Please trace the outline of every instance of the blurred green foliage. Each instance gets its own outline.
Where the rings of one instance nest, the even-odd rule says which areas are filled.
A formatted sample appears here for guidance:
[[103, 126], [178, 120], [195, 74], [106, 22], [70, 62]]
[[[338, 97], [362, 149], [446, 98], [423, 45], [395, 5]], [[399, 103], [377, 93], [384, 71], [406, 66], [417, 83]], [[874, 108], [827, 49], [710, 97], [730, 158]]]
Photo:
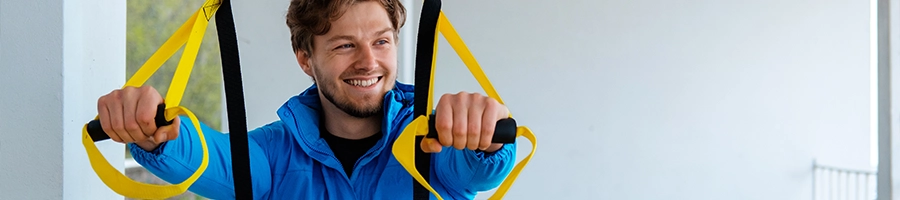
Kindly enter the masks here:
[[[126, 77], [130, 78], [144, 63], [204, 2], [203, 0], [128, 0], [127, 5]], [[221, 63], [214, 19], [207, 28], [186, 89], [181, 104], [195, 113], [200, 121], [217, 130], [221, 130], [222, 105], [223, 101], [222, 92]], [[155, 87], [164, 97], [164, 99], [175, 70], [181, 57], [182, 48], [168, 60], [145, 84]]]

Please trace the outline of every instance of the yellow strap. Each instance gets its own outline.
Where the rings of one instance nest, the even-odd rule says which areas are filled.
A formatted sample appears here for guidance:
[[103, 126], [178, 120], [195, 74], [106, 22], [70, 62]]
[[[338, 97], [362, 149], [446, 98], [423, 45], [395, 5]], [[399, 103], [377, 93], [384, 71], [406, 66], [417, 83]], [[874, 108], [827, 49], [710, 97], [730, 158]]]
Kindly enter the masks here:
[[[430, 185], [422, 176], [415, 166], [415, 145], [420, 145], [415, 143], [415, 136], [425, 136], [429, 129], [428, 124], [429, 120], [427, 116], [417, 116], [399, 135], [392, 148], [392, 152], [398, 161], [413, 177], [417, 181], [437, 197], [437, 199], [443, 199]], [[502, 104], [502, 100], [477, 62], [449, 21], [441, 10], [438, 20], [437, 29], [445, 38], [485, 91], [489, 97], [493, 98]], [[508, 176], [489, 199], [502, 199], [513, 183], [534, 154], [536, 147], [536, 137], [527, 126], [519, 126], [517, 129], [517, 137], [525, 137], [531, 142], [532, 146], [531, 152], [519, 163], [515, 166]], [[428, 100], [428, 113], [430, 113], [433, 106], [433, 84], [437, 50], [437, 39], [435, 39], [435, 45], [431, 76]]]
[[117, 193], [129, 198], [144, 199], [166, 199], [184, 193], [200, 176], [205, 170], [208, 165], [208, 152], [205, 138], [199, 128], [199, 121], [193, 113], [182, 107], [173, 107], [166, 110], [166, 115], [169, 120], [173, 119], [180, 114], [185, 114], [191, 118], [193, 126], [198, 129], [198, 134], [203, 150], [203, 159], [197, 171], [181, 183], [170, 185], [156, 185], [143, 183], [132, 180], [123, 174], [110, 164], [108, 160], [103, 156], [87, 133], [86, 125], [83, 129], [83, 142], [92, 167], [104, 184]]
[[111, 165], [99, 151], [87, 132], [87, 124], [83, 128], [83, 142], [92, 167], [102, 181], [111, 189], [117, 193], [126, 197], [142, 199], [166, 199], [184, 193], [200, 176], [205, 170], [208, 164], [208, 148], [198, 120], [194, 114], [186, 108], [179, 106], [181, 100], [209, 20], [221, 4], [219, 0], [207, 0], [202, 7], [195, 12], [147, 61], [126, 83], [123, 87], [143, 85], [161, 66], [171, 56], [183, 45], [187, 44], [184, 51], [166, 96], [167, 107], [165, 114], [167, 120], [172, 120], [181, 114], [187, 115], [191, 120], [193, 125], [197, 131], [203, 151], [203, 156], [200, 166], [192, 175], [182, 182], [174, 185], [156, 185], [137, 182], [127, 177]]
[[[432, 58], [431, 68], [429, 77], [430, 77], [428, 86], [429, 85], [430, 87], [428, 91], [427, 100], [426, 114], [434, 112], [433, 111], [433, 107], [434, 103], [433, 98], [434, 94], [433, 93], [434, 78], [433, 78], [436, 70], [435, 69], [438, 52], [438, 35], [437, 31], [434, 35], [433, 51]], [[441, 23], [438, 23], [434, 25], [437, 30], [441, 25]]]
[[[198, 10], [194, 17], [195, 23], [194, 28], [191, 30], [187, 44], [179, 62], [179, 66], [176, 70], [167, 92], [165, 101], [167, 105], [175, 106], [180, 105], [181, 100], [195, 62], [203, 36], [207, 28], [208, 21], [217, 9], [220, 4], [219, 0], [208, 0], [201, 9]], [[216, 3], [212, 5], [208, 5], [211, 3]], [[212, 8], [212, 10], [207, 10], [208, 8]]]

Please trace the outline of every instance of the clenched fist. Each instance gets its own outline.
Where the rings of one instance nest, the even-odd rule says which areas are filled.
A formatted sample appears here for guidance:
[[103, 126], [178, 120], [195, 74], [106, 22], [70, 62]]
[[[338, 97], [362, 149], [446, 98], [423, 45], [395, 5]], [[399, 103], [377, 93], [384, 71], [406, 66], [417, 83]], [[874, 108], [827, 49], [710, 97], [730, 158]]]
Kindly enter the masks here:
[[503, 144], [495, 144], [491, 143], [497, 121], [509, 117], [509, 111], [506, 106], [501, 104], [495, 99], [476, 93], [465, 93], [461, 92], [456, 94], [444, 94], [439, 100], [436, 108], [435, 129], [437, 130], [439, 142], [433, 139], [428, 138], [424, 138], [420, 144], [424, 152], [440, 152], [443, 147], [452, 146], [457, 149], [482, 150], [488, 152], [493, 152], [501, 148]]
[[150, 86], [144, 86], [140, 87], [128, 87], [112, 91], [108, 94], [103, 96], [98, 99], [98, 109], [99, 119], [104, 132], [114, 141], [122, 143], [135, 143], [143, 149], [149, 151], [155, 150], [161, 142], [177, 139], [180, 121], [177, 117], [171, 125], [156, 128], [155, 118], [158, 105], [165, 102], [157, 90]]

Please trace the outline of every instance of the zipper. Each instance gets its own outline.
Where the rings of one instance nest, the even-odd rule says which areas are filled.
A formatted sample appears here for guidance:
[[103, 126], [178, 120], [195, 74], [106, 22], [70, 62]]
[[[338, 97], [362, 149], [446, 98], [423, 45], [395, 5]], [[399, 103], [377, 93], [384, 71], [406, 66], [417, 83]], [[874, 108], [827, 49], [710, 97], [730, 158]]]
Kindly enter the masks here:
[[[382, 131], [382, 138], [371, 148], [362, 156], [354, 163], [353, 172], [355, 174], [357, 174], [362, 164], [368, 164], [373, 158], [374, 152], [378, 152], [382, 151], [389, 137], [390, 133], [386, 125], [391, 124], [392, 123], [382, 123], [382, 127], [380, 131]], [[383, 110], [390, 110], [390, 104], [383, 106]], [[355, 183], [356, 176], [351, 178], [351, 183]], [[387, 116], [384, 116], [383, 119], [387, 119]]]
[[[400, 103], [401, 109], [400, 111], [405, 111], [394, 116], [391, 122], [385, 123], [382, 124], [382, 137], [376, 145], [371, 148], [359, 159], [354, 164], [353, 170], [353, 174], [359, 174], [359, 169], [363, 166], [360, 164], [368, 164], [372, 160], [376, 158], [371, 155], [377, 152], [383, 152], [384, 148], [386, 148], [388, 141], [392, 137], [396, 137], [390, 133], [392, 133], [390, 129], [394, 129], [399, 126], [398, 124], [407, 118], [411, 113], [411, 108], [404, 109], [404, 107], [411, 106], [412, 101], [409, 101], [405, 98], [404, 98], [397, 102]], [[393, 103], [389, 103], [388, 105], [384, 105], [384, 110], [390, 110], [391, 107], [394, 107]], [[351, 177], [350, 183], [353, 184], [358, 176]], [[383, 119], [387, 119], [386, 115]], [[388, 128], [389, 124], [391, 126]], [[401, 120], [398, 122], [396, 121]]]
[[[317, 147], [323, 146], [317, 144], [312, 146], [307, 139], [302, 138], [298, 138], [306, 145], [315, 152], [324, 155], [329, 155], [330, 158], [338, 162], [338, 160], [334, 154], [329, 154]], [[358, 199], [356, 192], [352, 190], [354, 187], [346, 173], [340, 173], [342, 177], [344, 177], [345, 182], [349, 187], [354, 199]], [[303, 130], [299, 130], [301, 126], [297, 122], [297, 117], [291, 109], [287, 109], [285, 110], [289, 115], [293, 116], [293, 122], [298, 129], [299, 132]], [[336, 171], [343, 171], [343, 166], [339, 169], [335, 169], [334, 167], [322, 163], [324, 166]], [[307, 119], [303, 116], [305, 120], [310, 121], [312, 119]], [[319, 141], [319, 144], [325, 141]]]
[[[346, 172], [344, 173], [340, 173], [343, 178], [344, 176], [345, 183], [349, 186], [350, 192], [353, 196], [353, 199], [359, 199], [355, 190], [354, 189], [354, 185], [351, 181]], [[328, 154], [328, 153], [318, 149], [314, 147], [310, 149], [312, 149], [318, 153], [329, 155], [330, 155], [330, 158], [334, 159], [335, 161], [339, 161], [338, 160], [334, 154]], [[336, 169], [333, 167], [326, 165], [323, 162], [323, 165], [332, 169], [332, 170], [339, 171], [343, 171], [343, 167], [339, 168], [341, 169]], [[317, 143], [322, 143], [321, 141]], [[316, 146], [320, 146], [322, 145], [318, 145]], [[306, 142], [305, 139], [304, 142]], [[308, 142], [307, 145], [309, 145]]]

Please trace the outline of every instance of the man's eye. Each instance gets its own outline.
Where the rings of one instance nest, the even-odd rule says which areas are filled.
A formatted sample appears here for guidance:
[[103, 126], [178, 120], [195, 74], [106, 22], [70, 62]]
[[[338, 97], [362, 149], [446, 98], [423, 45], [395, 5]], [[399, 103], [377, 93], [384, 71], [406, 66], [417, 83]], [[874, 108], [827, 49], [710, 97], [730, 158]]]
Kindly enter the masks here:
[[335, 48], [336, 49], [352, 48], [354, 46], [351, 44], [343, 44], [345, 45], [341, 45]]
[[386, 40], [380, 40], [375, 44], [383, 45], [381, 44], [386, 44], [389, 42]]

